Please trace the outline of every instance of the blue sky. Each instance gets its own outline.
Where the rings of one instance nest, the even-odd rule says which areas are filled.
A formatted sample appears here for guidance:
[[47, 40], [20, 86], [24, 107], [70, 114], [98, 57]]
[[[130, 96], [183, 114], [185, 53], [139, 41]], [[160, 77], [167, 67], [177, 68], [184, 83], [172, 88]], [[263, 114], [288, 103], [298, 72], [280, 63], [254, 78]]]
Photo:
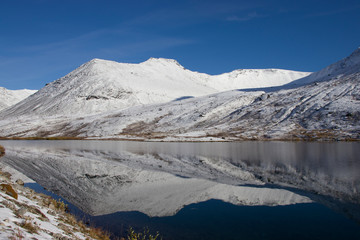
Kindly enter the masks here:
[[180, 1], [166, 0], [128, 0], [124, 1], [88, 0], [0, 0], [0, 86], [12, 89], [41, 89], [46, 83], [56, 80], [94, 57], [121, 62], [139, 63], [151, 57], [160, 57], [176, 59], [187, 69], [212, 74], [217, 74], [241, 68], [279, 68], [303, 71], [316, 71], [348, 55], [360, 45], [360, 1], [340, 0], [304, 0], [300, 1], [284, 0], [267, 1], [263, 0], [242, 1], [218, 0], [184, 0]]

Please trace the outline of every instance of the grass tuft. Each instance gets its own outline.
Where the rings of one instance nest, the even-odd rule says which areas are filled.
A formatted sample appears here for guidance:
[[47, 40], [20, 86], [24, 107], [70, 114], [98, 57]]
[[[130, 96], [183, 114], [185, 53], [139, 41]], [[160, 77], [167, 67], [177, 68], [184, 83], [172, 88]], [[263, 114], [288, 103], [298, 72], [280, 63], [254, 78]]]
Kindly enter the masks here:
[[5, 154], [5, 148], [4, 147], [0, 145], [0, 157], [4, 156]]
[[68, 208], [67, 203], [66, 205], [63, 201], [59, 200], [52, 199], [50, 200], [51, 204], [53, 204], [55, 208], [55, 209], [59, 211], [64, 213], [68, 211]]
[[[129, 231], [128, 233], [127, 240], [156, 240], [159, 236], [159, 232], [157, 232], [155, 236], [149, 234], [149, 230], [148, 228], [144, 229], [143, 233], [137, 233], [130, 227], [128, 231]], [[161, 237], [160, 239], [162, 239]]]
[[89, 232], [88, 232], [90, 236], [91, 237], [95, 239], [102, 240], [110, 240], [110, 234], [107, 232], [106, 232], [100, 228], [90, 227]]
[[33, 224], [31, 221], [26, 220], [24, 221], [19, 225], [23, 228], [26, 229], [29, 233], [34, 234], [38, 233], [39, 227]]
[[21, 240], [25, 239], [25, 237], [19, 228], [16, 229], [16, 230], [9, 239], [12, 240]]

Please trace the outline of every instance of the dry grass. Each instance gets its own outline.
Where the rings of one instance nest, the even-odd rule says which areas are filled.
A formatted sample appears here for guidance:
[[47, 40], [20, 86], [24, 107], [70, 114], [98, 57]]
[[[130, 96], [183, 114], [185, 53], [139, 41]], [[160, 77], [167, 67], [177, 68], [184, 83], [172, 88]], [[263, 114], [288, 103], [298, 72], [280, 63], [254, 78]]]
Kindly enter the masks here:
[[110, 240], [110, 234], [106, 232], [100, 228], [90, 227], [89, 230], [88, 235], [89, 233], [90, 237], [95, 238], [93, 239], [104, 240]]
[[23, 221], [20, 225], [22, 228], [26, 229], [29, 233], [34, 234], [38, 233], [39, 227], [35, 225], [30, 221], [28, 220]]
[[128, 233], [127, 239], [130, 240], [154, 240], [158, 239], [159, 236], [161, 240], [162, 238], [162, 236], [161, 238], [158, 232], [157, 232], [155, 236], [150, 234], [149, 231], [149, 229], [147, 228], [144, 229], [143, 233], [139, 233], [135, 232], [130, 226], [130, 230], [129, 228]]
[[56, 200], [51, 198], [50, 200], [50, 204], [54, 204], [53, 205], [57, 211], [62, 212], [64, 213], [68, 211], [68, 208], [67, 203], [66, 205], [63, 201], [59, 200]]
[[20, 228], [17, 228], [15, 232], [14, 232], [10, 238], [10, 240], [21, 240], [25, 239], [25, 237], [21, 231]]
[[77, 220], [75, 216], [69, 213], [65, 213], [64, 216], [64, 218], [62, 220], [63, 222], [68, 224], [74, 227], [76, 226], [80, 228], [81, 229], [85, 229], [86, 227], [82, 222]]
[[[59, 219], [62, 222], [72, 227], [74, 232], [80, 231], [81, 232], [85, 235], [94, 239], [103, 240], [110, 240], [110, 234], [100, 228], [97, 228], [85, 225], [82, 221], [77, 219], [75, 216], [70, 213], [63, 213]], [[69, 234], [71, 234], [71, 229], [65, 225], [64, 224], [60, 224], [57, 226]]]
[[0, 157], [4, 156], [5, 154], [5, 148], [4, 147], [0, 145]]
[[337, 140], [339, 133], [332, 130], [326, 129], [317, 129], [311, 130], [298, 128], [290, 132], [290, 136], [291, 140], [296, 141], [316, 141], [320, 140], [325, 141], [332, 141]]

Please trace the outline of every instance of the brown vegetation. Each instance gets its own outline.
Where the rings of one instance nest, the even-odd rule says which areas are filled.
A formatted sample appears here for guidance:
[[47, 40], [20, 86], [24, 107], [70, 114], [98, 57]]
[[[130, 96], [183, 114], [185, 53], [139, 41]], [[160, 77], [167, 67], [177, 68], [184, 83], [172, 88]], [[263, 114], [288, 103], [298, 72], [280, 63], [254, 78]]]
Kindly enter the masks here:
[[39, 227], [36, 225], [31, 222], [33, 221], [25, 220], [21, 223], [20, 222], [20, 226], [25, 229], [30, 233], [35, 234], [33, 233], [38, 233]]
[[0, 185], [0, 189], [6, 193], [8, 195], [16, 199], [18, 199], [18, 195], [17, 193], [10, 184], [4, 184], [6, 183]]
[[0, 157], [4, 156], [5, 154], [5, 148], [4, 147], [0, 145]]

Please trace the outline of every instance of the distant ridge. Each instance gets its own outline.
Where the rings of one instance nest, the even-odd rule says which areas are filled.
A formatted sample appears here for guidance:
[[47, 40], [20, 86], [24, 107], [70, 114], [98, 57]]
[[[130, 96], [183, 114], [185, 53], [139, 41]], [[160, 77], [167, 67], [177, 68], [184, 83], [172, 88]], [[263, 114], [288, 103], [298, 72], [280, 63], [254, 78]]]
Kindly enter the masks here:
[[30, 90], [26, 89], [20, 90], [9, 90], [5, 88], [1, 87], [0, 88], [0, 111], [9, 107], [17, 103], [31, 95], [35, 93], [38, 90]]

